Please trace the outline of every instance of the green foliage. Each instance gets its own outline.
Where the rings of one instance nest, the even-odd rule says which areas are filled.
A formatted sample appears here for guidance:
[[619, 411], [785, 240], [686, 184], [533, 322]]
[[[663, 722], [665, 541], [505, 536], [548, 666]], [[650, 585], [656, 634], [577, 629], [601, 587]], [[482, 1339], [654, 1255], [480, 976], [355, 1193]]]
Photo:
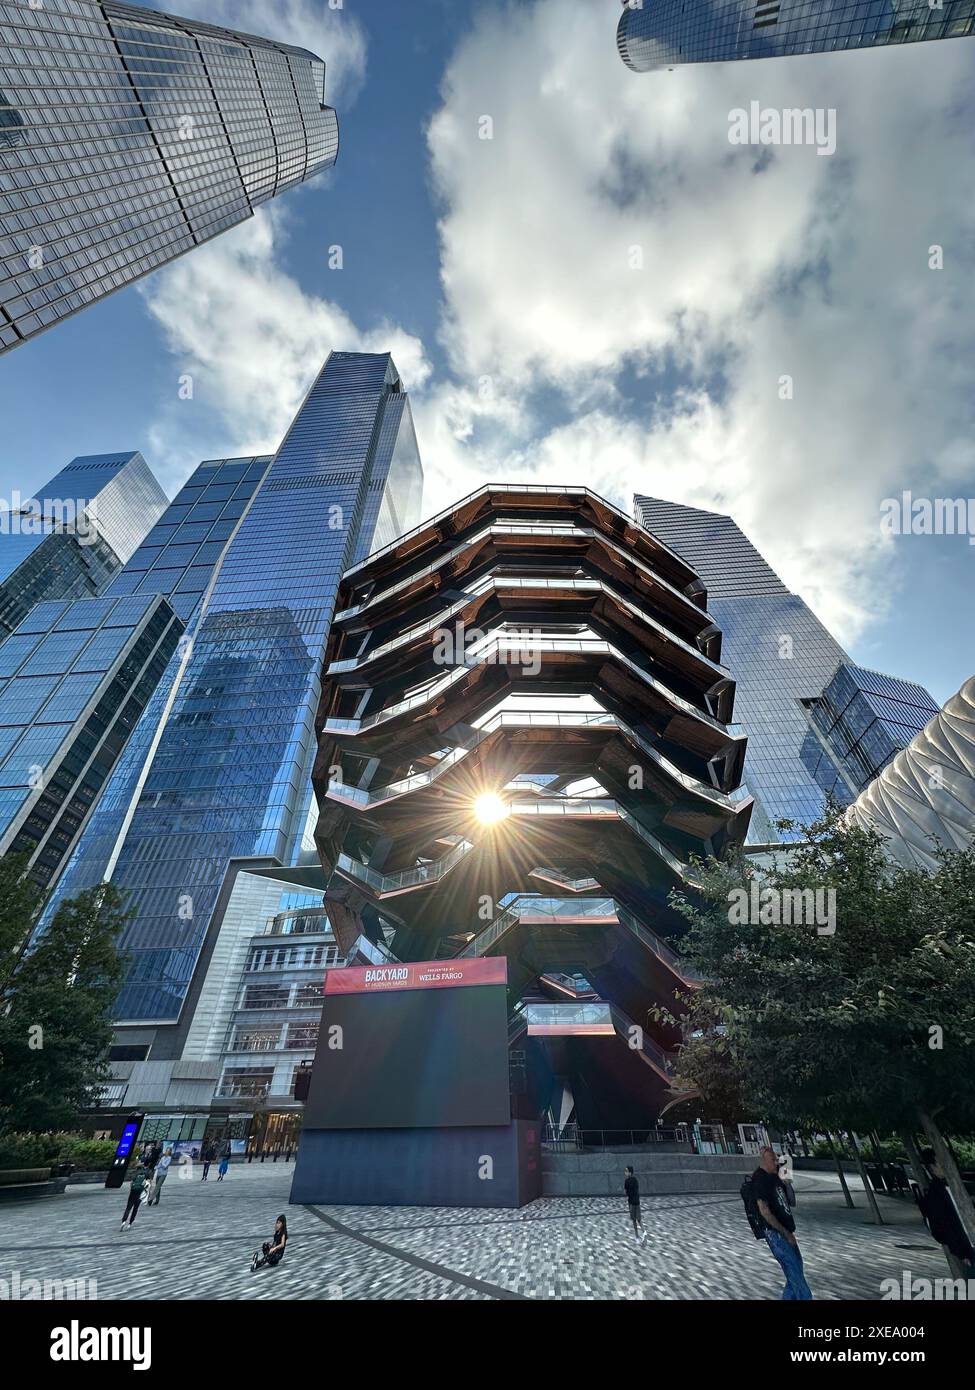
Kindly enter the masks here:
[[41, 894], [36, 885], [26, 877], [28, 859], [27, 855], [7, 855], [0, 859], [0, 998], [16, 966], [20, 951], [28, 936], [41, 903]]
[[81, 1171], [108, 1171], [117, 1146], [113, 1140], [97, 1140], [73, 1133], [11, 1133], [0, 1137], [0, 1169], [47, 1166], [71, 1162]]
[[112, 1037], [112, 1010], [123, 970], [116, 948], [117, 938], [128, 918], [121, 894], [110, 884], [100, 884], [61, 904], [46, 934], [0, 983], [0, 1132], [54, 1130], [71, 1124], [80, 1110], [90, 1107], [109, 1075], [107, 1056]]
[[[701, 894], [674, 898], [690, 927], [683, 948], [705, 984], [686, 1001], [680, 1018], [691, 1041], [680, 1061], [676, 1086], [698, 1085], [707, 1101], [729, 1058], [740, 1075], [745, 1112], [786, 1128], [891, 1132], [916, 1126], [922, 1109], [954, 1132], [971, 1133], [975, 1119], [975, 851], [944, 853], [935, 875], [890, 864], [878, 834], [845, 825], [833, 809], [805, 831], [806, 841], [789, 849], [761, 879], [764, 889], [835, 891], [835, 933], [819, 935], [815, 925], [731, 921], [729, 893], [736, 888], [748, 889], [754, 870], [744, 858], [700, 865]], [[719, 1049], [706, 1049], [693, 1033], [723, 1040]]]

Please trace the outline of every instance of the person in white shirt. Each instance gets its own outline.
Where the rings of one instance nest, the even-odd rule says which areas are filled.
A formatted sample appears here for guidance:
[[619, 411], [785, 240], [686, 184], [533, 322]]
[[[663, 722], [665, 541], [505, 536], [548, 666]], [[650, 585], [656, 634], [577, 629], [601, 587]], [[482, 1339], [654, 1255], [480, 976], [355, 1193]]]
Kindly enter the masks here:
[[149, 1201], [149, 1205], [159, 1205], [161, 1191], [169, 1170], [172, 1160], [172, 1153], [171, 1148], [167, 1148], [157, 1162], [155, 1173], [154, 1189]]

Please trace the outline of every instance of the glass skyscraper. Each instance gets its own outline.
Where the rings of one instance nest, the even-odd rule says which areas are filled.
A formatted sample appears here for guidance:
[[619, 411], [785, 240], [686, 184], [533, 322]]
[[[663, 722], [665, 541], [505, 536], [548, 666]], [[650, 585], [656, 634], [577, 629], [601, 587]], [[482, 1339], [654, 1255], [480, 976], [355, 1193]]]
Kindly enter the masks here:
[[756, 801], [748, 839], [751, 844], [793, 839], [796, 835], [776, 829], [779, 818], [806, 824], [823, 812], [828, 796], [845, 805], [903, 749], [939, 708], [928, 692], [916, 684], [856, 666], [800, 596], [792, 593], [730, 517], [638, 494], [633, 501], [638, 520], [693, 565], [708, 589], [708, 606], [724, 633], [722, 660], [737, 682], [735, 717], [748, 738], [744, 780]]
[[617, 46], [622, 60], [630, 69], [640, 72], [684, 64], [807, 54], [966, 36], [972, 34], [974, 0], [944, 0], [935, 7], [926, 0], [625, 0], [617, 31]]
[[932, 696], [919, 685], [851, 664], [841, 665], [821, 695], [807, 704], [811, 730], [803, 751], [803, 760], [821, 787], [844, 805], [861, 792], [940, 711]]
[[168, 504], [167, 498], [139, 452], [77, 457], [28, 500], [15, 496], [0, 502], [0, 640], [15, 629], [38, 603], [45, 599], [78, 598], [100, 594], [147, 534]]
[[749, 738], [744, 778], [757, 803], [750, 830], [752, 843], [781, 838], [773, 823], [779, 818], [807, 822], [821, 813], [825, 803], [824, 791], [802, 758], [811, 730], [804, 703], [819, 696], [848, 655], [799, 596], [792, 594], [730, 517], [641, 495], [635, 497], [635, 514], [642, 524], [674, 549], [698, 572], [708, 591], [708, 606], [723, 633], [722, 661], [736, 680], [735, 718]]
[[423, 477], [408, 400], [389, 354], [332, 353], [318, 376], [235, 533], [166, 676], [111, 779], [47, 910], [45, 922], [61, 898], [105, 877], [127, 892], [136, 914], [121, 944], [130, 964], [116, 1012], [121, 1024], [172, 1024], [179, 1018], [197, 967], [229, 861], [246, 859], [287, 866], [298, 859], [309, 813], [321, 666], [342, 570], [416, 523]]
[[0, 646], [0, 852], [27, 853], [33, 879], [45, 886], [57, 879], [97, 797], [157, 687], [241, 515], [268, 468], [270, 457], [208, 461], [198, 468], [101, 597], [39, 603]]
[[184, 628], [167, 601], [158, 594], [122, 598], [110, 597], [38, 604], [13, 635], [0, 645], [0, 853], [28, 854], [34, 880], [45, 886], [56, 876], [119, 753], [157, 684]]
[[335, 163], [338, 148], [337, 115], [324, 102], [325, 63], [307, 50], [109, 0], [9, 0], [0, 7], [0, 353], [249, 217], [256, 206]]

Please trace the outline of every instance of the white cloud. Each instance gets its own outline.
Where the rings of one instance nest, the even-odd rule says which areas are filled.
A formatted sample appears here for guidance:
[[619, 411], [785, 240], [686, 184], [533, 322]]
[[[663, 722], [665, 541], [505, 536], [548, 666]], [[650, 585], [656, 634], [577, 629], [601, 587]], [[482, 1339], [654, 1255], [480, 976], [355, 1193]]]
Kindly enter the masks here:
[[361, 90], [365, 78], [367, 44], [361, 24], [348, 6], [333, 10], [325, 0], [276, 0], [270, 5], [264, 0], [179, 0], [173, 11], [186, 17], [308, 49], [326, 62], [326, 97], [329, 104], [348, 108]]
[[[290, 214], [274, 202], [259, 209], [255, 216], [150, 278], [140, 287], [151, 313], [164, 330], [172, 355], [172, 399], [150, 431], [149, 452], [165, 486], [181, 482], [202, 457], [274, 451], [311, 382], [311, 375], [331, 350], [391, 352], [405, 380], [421, 388], [430, 371], [420, 341], [389, 322], [369, 332], [360, 331], [344, 311], [328, 300], [308, 294], [275, 262]], [[185, 378], [191, 378], [191, 397], [185, 389]]]
[[[451, 61], [428, 133], [433, 182], [440, 203], [444, 313], [440, 332], [450, 374], [434, 382], [421, 343], [391, 323], [363, 334], [338, 305], [307, 293], [274, 263], [290, 214], [278, 204], [146, 282], [147, 303], [168, 334], [177, 371], [194, 375], [196, 403], [210, 407], [211, 454], [273, 448], [307, 387], [309, 368], [333, 348], [392, 351], [412, 394], [427, 478], [424, 510], [430, 514], [486, 480], [585, 481], [628, 509], [635, 490], [732, 513], [789, 584], [804, 595], [843, 641], [853, 642], [891, 591], [891, 549], [880, 542], [879, 501], [907, 485], [921, 492], [972, 470], [972, 409], [963, 378], [975, 336], [971, 172], [967, 123], [958, 117], [975, 73], [975, 46], [952, 43], [635, 75], [623, 68], [612, 41], [617, 4], [538, 0], [533, 6], [485, 2]], [[728, 143], [729, 112], [755, 99], [766, 107], [834, 107], [837, 114], [837, 153], [826, 159], [810, 148], [742, 148]], [[151, 439], [153, 454], [180, 477], [201, 457], [201, 425], [192, 403], [173, 400]], [[312, 7], [289, 0], [287, 37], [328, 54], [328, 42], [298, 29]], [[222, 20], [261, 31], [258, 13], [227, 2]], [[928, 246], [944, 244], [946, 270], [928, 270]], [[477, 138], [483, 116], [493, 120], [493, 140]], [[792, 377], [793, 400], [780, 400], [779, 381]], [[220, 19], [211, 0], [200, 0], [200, 11]], [[320, 20], [347, 13], [316, 7]]]
[[[467, 440], [421, 412], [421, 446], [433, 486], [427, 509], [447, 503], [450, 484], [531, 473], [541, 481], [584, 478], [626, 506], [635, 489], [733, 513], [782, 574], [847, 641], [867, 623], [890, 556], [879, 540], [879, 499], [911, 483], [918, 489], [970, 471], [972, 411], [962, 372], [974, 345], [971, 165], [967, 123], [958, 116], [975, 75], [975, 47], [952, 43], [635, 75], [622, 67], [612, 39], [617, 6], [541, 0], [532, 7], [488, 5], [452, 60], [428, 135], [436, 188], [442, 202], [442, 274], [447, 306], [443, 338], [462, 392], [474, 393], [485, 374], [518, 429], [507, 433], [472, 415]], [[728, 112], [754, 99], [766, 107], [834, 107], [837, 114], [838, 153], [827, 159], [811, 148], [745, 149], [728, 143]], [[640, 374], [648, 403], [634, 412], [611, 399], [624, 369]], [[533, 402], [556, 392], [565, 422], [546, 431], [534, 424]], [[928, 246], [945, 244], [946, 270], [928, 270]], [[793, 377], [794, 399], [779, 399], [779, 378]], [[482, 116], [493, 119], [493, 140], [477, 138]], [[643, 270], [629, 269], [633, 246], [642, 250]]]

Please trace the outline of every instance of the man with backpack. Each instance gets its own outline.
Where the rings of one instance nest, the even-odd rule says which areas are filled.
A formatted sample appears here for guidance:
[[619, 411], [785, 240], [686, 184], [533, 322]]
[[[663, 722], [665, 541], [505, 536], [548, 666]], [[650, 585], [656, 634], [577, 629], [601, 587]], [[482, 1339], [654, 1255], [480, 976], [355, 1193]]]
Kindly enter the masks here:
[[760, 1151], [760, 1165], [743, 1184], [741, 1192], [750, 1226], [756, 1238], [765, 1240], [787, 1279], [781, 1298], [785, 1300], [811, 1300], [813, 1296], [804, 1276], [803, 1263], [795, 1233], [795, 1220], [792, 1214], [786, 1185], [779, 1176], [780, 1161], [771, 1146]]
[[147, 1180], [145, 1167], [140, 1160], [132, 1179], [126, 1205], [122, 1220], [121, 1231], [123, 1232], [133, 1225], [145, 1193]]

